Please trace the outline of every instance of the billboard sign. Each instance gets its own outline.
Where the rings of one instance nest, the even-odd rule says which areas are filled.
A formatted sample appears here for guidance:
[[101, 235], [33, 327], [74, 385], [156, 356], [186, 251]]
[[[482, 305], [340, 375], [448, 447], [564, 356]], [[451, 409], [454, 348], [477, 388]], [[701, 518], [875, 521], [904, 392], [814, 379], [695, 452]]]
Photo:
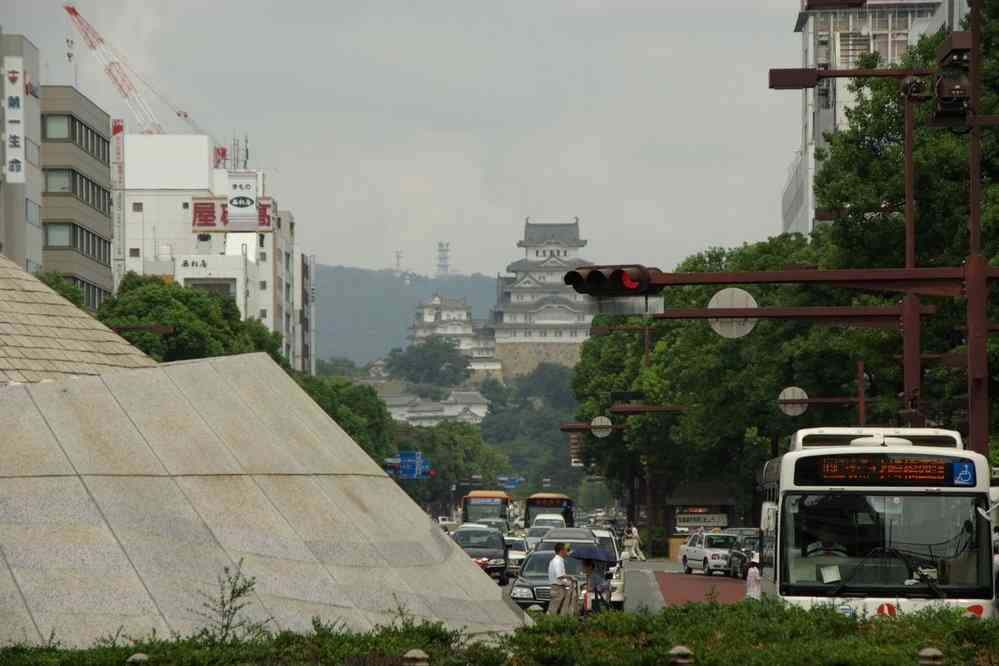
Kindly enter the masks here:
[[216, 198], [192, 197], [192, 230], [196, 233], [202, 233], [216, 231], [228, 231], [228, 207], [225, 199]]
[[27, 81], [23, 68], [23, 59], [19, 57], [4, 57], [4, 93], [3, 100], [5, 112], [5, 147], [4, 172], [6, 181], [10, 183], [26, 183], [25, 168], [26, 164], [25, 149], [26, 139], [24, 121], [24, 94]]
[[229, 180], [228, 205], [229, 212], [228, 219], [229, 224], [225, 231], [234, 232], [256, 232], [259, 224], [259, 216], [257, 202], [260, 195], [258, 191], [258, 173], [250, 171], [229, 171]]

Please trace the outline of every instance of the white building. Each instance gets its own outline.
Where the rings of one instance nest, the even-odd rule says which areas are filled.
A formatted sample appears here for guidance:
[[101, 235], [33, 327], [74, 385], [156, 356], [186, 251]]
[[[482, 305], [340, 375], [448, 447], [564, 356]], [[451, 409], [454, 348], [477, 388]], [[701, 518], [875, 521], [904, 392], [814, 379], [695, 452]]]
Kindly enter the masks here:
[[524, 224], [524, 238], [516, 243], [524, 252], [523, 257], [506, 267], [513, 277], [502, 276], [498, 278], [497, 301], [490, 326], [494, 330], [496, 359], [502, 364], [504, 376], [528, 374], [540, 363], [550, 362], [572, 367], [578, 360], [582, 343], [588, 338], [590, 325], [596, 311], [596, 302], [588, 296], [577, 293], [563, 282], [564, 274], [574, 268], [593, 264], [579, 255], [588, 242], [580, 238], [578, 217], [569, 222], [532, 221], [529, 217]]
[[[951, 24], [962, 11], [953, 0], [868, 0], [865, 9], [809, 10], [809, 0], [803, 0], [794, 28], [802, 37], [801, 66], [805, 68], [844, 69], [855, 67], [859, 56], [877, 52], [884, 66], [897, 64], [910, 46], [916, 43], [921, 36]], [[782, 197], [782, 232], [809, 234], [817, 221], [814, 187], [816, 170], [815, 149], [825, 146], [824, 134], [845, 128], [847, 124], [845, 110], [856, 102], [849, 90], [851, 79], [826, 79], [816, 88], [802, 91], [801, 130], [801, 146], [789, 169]], [[818, 222], [825, 217], [820, 210]]]
[[265, 176], [262, 171], [213, 169], [214, 148], [209, 137], [201, 135], [128, 135], [124, 139], [124, 215], [119, 233], [115, 238], [115, 285], [125, 272], [170, 276], [184, 286], [208, 289], [234, 297], [243, 318], [255, 318], [283, 338], [284, 354], [297, 370], [313, 370], [311, 326], [315, 318], [315, 300], [308, 302], [308, 334], [301, 327], [301, 271], [296, 262], [294, 214], [287, 210], [278, 210], [277, 202], [268, 195]]
[[485, 320], [474, 320], [471, 308], [464, 298], [452, 298], [435, 294], [432, 298], [418, 305], [414, 322], [410, 328], [409, 339], [416, 343], [422, 342], [431, 337], [440, 337], [453, 341], [461, 352], [469, 358], [469, 367], [473, 374], [473, 381], [482, 379], [490, 375], [498, 378], [501, 374], [501, 366], [495, 357], [495, 343], [492, 331]]
[[39, 51], [31, 41], [22, 35], [4, 34], [0, 28], [0, 62], [2, 69], [0, 116], [3, 125], [0, 146], [0, 252], [22, 269], [32, 273], [41, 269], [43, 261], [43, 228], [41, 215], [44, 181], [41, 166], [41, 106], [39, 80]]
[[415, 426], [432, 427], [440, 423], [451, 421], [475, 424], [480, 424], [488, 411], [488, 402], [478, 391], [453, 391], [444, 401], [425, 400], [410, 394], [386, 395], [382, 397], [393, 419], [400, 422], [405, 422]]

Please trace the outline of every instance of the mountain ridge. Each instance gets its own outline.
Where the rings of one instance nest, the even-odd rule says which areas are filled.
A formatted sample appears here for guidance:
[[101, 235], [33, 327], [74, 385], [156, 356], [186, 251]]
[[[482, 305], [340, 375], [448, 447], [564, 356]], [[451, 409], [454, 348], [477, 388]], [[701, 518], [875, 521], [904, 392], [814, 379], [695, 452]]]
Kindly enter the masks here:
[[474, 319], [487, 319], [496, 299], [496, 278], [481, 274], [457, 275], [439, 278], [388, 269], [376, 270], [337, 265], [316, 264], [317, 332], [317, 358], [342, 357], [363, 364], [384, 356], [393, 348], [405, 346], [408, 328], [413, 321], [417, 305], [437, 293], [454, 298], [465, 298], [471, 307]]

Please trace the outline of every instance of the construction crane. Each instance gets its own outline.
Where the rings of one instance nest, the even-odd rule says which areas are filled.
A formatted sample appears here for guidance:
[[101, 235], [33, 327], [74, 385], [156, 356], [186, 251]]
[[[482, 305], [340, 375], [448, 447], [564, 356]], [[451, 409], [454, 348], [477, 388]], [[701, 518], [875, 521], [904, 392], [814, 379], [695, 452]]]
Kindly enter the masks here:
[[69, 3], [63, 5], [72, 22], [83, 38], [85, 43], [102, 64], [106, 73], [125, 101], [137, 121], [141, 132], [148, 134], [162, 134], [164, 129], [156, 114], [133, 81], [138, 80], [168, 107], [196, 133], [209, 136], [214, 144], [214, 167], [218, 168], [224, 165], [227, 153], [227, 148], [213, 136], [201, 128], [186, 111], [179, 108], [160, 92], [133, 67], [129, 64], [125, 54], [105, 40], [101, 35], [79, 12], [73, 4]]

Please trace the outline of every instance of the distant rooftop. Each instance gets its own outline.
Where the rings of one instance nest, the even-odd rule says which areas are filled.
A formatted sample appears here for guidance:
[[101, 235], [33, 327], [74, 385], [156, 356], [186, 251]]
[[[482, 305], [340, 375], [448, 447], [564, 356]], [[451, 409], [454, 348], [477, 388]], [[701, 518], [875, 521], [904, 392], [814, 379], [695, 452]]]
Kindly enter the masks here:
[[551, 244], [560, 244], [575, 247], [584, 247], [588, 242], [579, 238], [579, 218], [573, 218], [571, 222], [561, 221], [548, 221], [532, 220], [529, 216], [525, 221], [524, 240], [518, 242], [518, 246], [523, 247]]
[[7, 258], [0, 255], [0, 386], [11, 383], [33, 383], [72, 376], [97, 375], [122, 368], [135, 368], [155, 365], [155, 361], [112, 331], [97, 319], [66, 300], [32, 275], [22, 270]]

